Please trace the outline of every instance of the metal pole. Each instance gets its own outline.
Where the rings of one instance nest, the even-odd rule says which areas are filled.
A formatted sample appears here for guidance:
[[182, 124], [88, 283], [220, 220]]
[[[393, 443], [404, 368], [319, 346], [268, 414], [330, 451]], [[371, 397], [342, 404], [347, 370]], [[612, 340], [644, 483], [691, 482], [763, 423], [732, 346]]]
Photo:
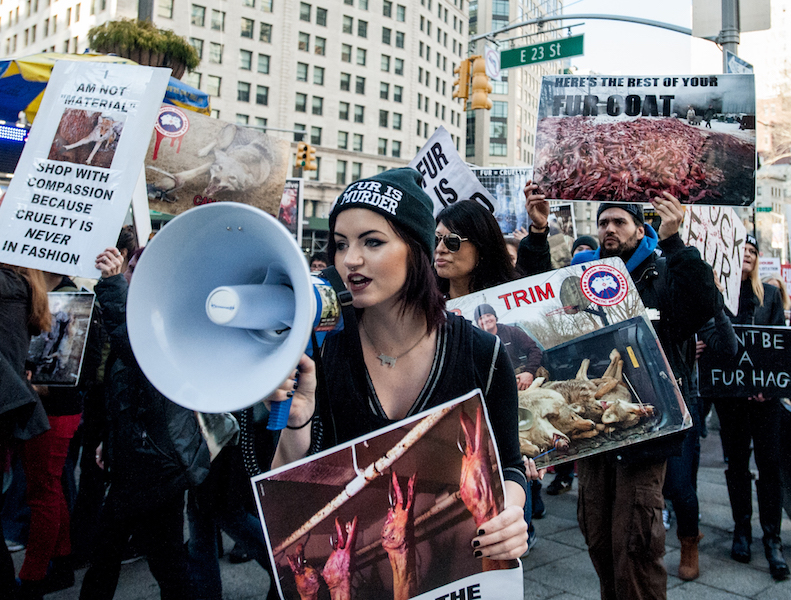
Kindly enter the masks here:
[[722, 0], [722, 28], [719, 38], [723, 53], [723, 73], [727, 72], [726, 59], [726, 50], [738, 56], [738, 46], [740, 42], [739, 9], [739, 0]]

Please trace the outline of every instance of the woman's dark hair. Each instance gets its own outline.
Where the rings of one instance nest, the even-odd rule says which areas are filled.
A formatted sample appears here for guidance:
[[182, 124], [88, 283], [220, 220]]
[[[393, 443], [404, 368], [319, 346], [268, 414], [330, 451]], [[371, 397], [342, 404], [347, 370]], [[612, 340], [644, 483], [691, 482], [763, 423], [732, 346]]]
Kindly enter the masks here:
[[[491, 212], [474, 200], [463, 200], [450, 205], [443, 209], [436, 218], [437, 224], [441, 223], [451, 232], [469, 240], [478, 251], [479, 259], [471, 274], [469, 294], [471, 293], [516, 279], [518, 274], [511, 262], [500, 227]], [[440, 290], [447, 293], [450, 285], [448, 280], [438, 276]]]
[[[410, 310], [424, 314], [426, 319], [427, 331], [431, 332], [440, 326], [445, 320], [445, 301], [441, 292], [438, 287], [435, 273], [433, 269], [432, 260], [426, 253], [420, 241], [410, 231], [393, 221], [386, 219], [394, 231], [406, 244], [408, 248], [406, 280], [399, 294], [397, 299], [401, 306], [402, 314]], [[334, 237], [334, 230], [330, 230], [327, 250], [331, 264], [335, 264], [336, 247]]]
[[131, 260], [132, 255], [138, 248], [137, 239], [134, 228], [130, 225], [126, 225], [121, 230], [115, 247], [120, 251], [126, 249], [127, 251], [126, 256], [127, 260]]

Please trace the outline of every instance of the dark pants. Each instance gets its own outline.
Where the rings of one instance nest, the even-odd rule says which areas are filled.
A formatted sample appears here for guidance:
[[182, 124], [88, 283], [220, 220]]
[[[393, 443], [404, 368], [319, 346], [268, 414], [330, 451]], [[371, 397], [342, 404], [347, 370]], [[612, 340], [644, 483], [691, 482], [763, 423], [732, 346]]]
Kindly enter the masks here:
[[698, 526], [699, 506], [696, 488], [697, 473], [700, 456], [700, 418], [695, 404], [689, 407], [693, 420], [693, 426], [687, 430], [682, 446], [681, 456], [670, 456], [667, 461], [667, 469], [663, 491], [664, 497], [672, 501], [677, 520], [677, 531], [678, 537], [695, 537], [699, 534]]
[[168, 498], [153, 500], [150, 506], [133, 512], [124, 506], [124, 491], [111, 484], [103, 507], [91, 565], [85, 575], [79, 600], [112, 600], [117, 586], [123, 552], [130, 536], [134, 532], [142, 544], [147, 557], [150, 570], [160, 587], [162, 600], [184, 600], [188, 598], [187, 556], [183, 541], [184, 492], [173, 494]]
[[662, 491], [665, 475], [665, 462], [646, 465], [627, 466], [613, 463], [605, 456], [600, 455], [578, 460], [578, 520], [588, 548], [590, 557], [599, 577], [602, 600], [666, 599], [667, 573], [663, 562], [665, 535], [662, 519], [663, 498]]
[[736, 524], [745, 523], [748, 528], [752, 511], [751, 499], [752, 489], [750, 470], [751, 442], [755, 453], [755, 462], [760, 476], [756, 483], [761, 525], [765, 536], [774, 537], [779, 535], [782, 516], [782, 495], [780, 479], [780, 410], [779, 401], [775, 399], [760, 402], [739, 398], [716, 400], [715, 404], [721, 425], [721, 437], [728, 460], [727, 480], [733, 516]]

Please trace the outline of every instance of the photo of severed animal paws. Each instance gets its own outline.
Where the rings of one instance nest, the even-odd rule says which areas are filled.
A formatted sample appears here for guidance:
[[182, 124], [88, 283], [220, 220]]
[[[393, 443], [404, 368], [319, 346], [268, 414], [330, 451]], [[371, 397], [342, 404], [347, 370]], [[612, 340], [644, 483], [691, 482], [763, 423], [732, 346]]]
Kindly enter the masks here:
[[519, 393], [519, 407], [529, 418], [520, 419], [519, 436], [522, 453], [530, 457], [535, 457], [552, 450], [568, 452], [580, 441], [634, 427], [646, 418], [654, 416], [655, 411], [653, 406], [633, 401], [632, 393], [623, 380], [623, 361], [616, 348], [609, 354], [610, 364], [600, 378], [588, 379], [589, 359], [584, 359], [574, 379], [555, 381], [550, 381], [548, 372], [543, 368], [539, 369], [533, 382], [529, 388]]

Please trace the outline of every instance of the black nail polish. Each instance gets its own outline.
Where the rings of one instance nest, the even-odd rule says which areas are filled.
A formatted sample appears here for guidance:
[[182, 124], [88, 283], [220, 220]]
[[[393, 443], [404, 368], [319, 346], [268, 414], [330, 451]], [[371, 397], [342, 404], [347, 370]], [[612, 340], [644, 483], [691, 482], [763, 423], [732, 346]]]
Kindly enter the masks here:
[[480, 546], [480, 541], [476, 540], [474, 540], [472, 544], [473, 547], [476, 548]]
[[483, 529], [479, 529], [477, 533], [478, 537], [479, 536], [485, 535], [485, 531]]
[[480, 558], [482, 555], [482, 551], [478, 550], [477, 549], [474, 553], [474, 557], [476, 558]]
[[287, 391], [286, 397], [290, 399], [291, 398], [293, 397], [294, 393], [293, 391], [289, 391], [288, 393]]

